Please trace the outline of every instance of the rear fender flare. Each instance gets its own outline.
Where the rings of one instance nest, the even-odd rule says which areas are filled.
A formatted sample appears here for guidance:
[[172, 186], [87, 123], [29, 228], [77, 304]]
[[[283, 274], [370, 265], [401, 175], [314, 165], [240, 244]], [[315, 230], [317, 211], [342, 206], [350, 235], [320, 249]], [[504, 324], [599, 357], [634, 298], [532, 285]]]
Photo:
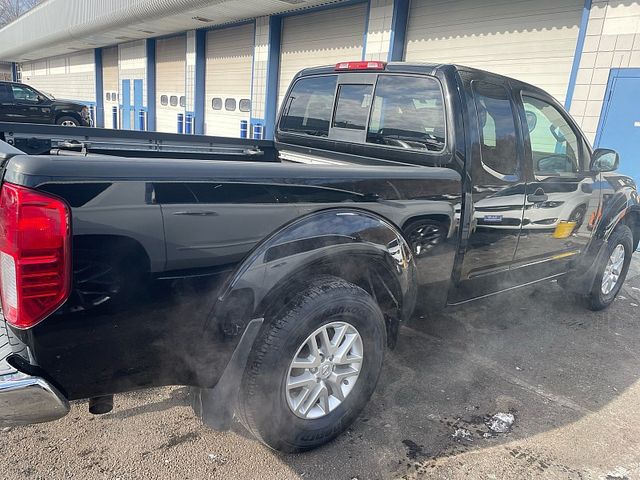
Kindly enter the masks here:
[[[230, 312], [240, 324], [233, 328], [238, 335], [251, 319], [262, 316], [265, 299], [281, 285], [314, 267], [336, 259], [356, 259], [354, 263], [373, 262], [394, 279], [398, 293], [398, 319], [406, 319], [412, 312], [415, 305], [417, 286], [416, 268], [410, 247], [396, 227], [378, 215], [357, 209], [340, 208], [319, 211], [302, 217], [283, 227], [258, 244], [233, 273], [223, 288], [210, 317], [210, 323], [224, 325]], [[238, 303], [244, 303], [244, 307], [238, 310]]]

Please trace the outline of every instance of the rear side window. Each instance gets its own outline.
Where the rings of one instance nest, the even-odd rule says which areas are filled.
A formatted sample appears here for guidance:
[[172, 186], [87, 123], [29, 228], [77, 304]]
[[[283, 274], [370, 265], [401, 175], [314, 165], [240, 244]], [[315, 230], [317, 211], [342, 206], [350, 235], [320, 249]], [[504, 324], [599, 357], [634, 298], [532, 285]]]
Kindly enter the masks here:
[[483, 167], [492, 175], [499, 177], [516, 174], [518, 169], [516, 119], [507, 89], [503, 86], [486, 82], [477, 81], [472, 83], [479, 125], [481, 158]]
[[367, 137], [367, 142], [413, 150], [436, 152], [442, 151], [445, 146], [445, 133], [446, 125], [442, 93], [439, 83], [434, 78], [392, 75], [383, 75], [378, 78]]
[[280, 126], [281, 131], [298, 133], [324, 137], [328, 137], [333, 105], [334, 95], [338, 76], [332, 75], [331, 76], [311, 77], [300, 79], [294, 86], [288, 99]]

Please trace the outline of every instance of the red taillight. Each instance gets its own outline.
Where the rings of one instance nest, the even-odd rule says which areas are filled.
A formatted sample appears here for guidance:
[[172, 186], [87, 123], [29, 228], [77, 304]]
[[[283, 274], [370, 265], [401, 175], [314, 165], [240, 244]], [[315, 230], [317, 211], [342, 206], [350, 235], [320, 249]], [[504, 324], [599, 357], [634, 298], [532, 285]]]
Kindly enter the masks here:
[[4, 182], [0, 194], [0, 289], [4, 318], [11, 324], [19, 328], [29, 328], [40, 322], [62, 305], [69, 295], [71, 278], [70, 231], [70, 214], [69, 209], [63, 200], [23, 187]]
[[386, 66], [386, 63], [381, 61], [355, 61], [351, 62], [343, 62], [336, 64], [335, 69], [336, 71], [355, 70], [384, 70]]

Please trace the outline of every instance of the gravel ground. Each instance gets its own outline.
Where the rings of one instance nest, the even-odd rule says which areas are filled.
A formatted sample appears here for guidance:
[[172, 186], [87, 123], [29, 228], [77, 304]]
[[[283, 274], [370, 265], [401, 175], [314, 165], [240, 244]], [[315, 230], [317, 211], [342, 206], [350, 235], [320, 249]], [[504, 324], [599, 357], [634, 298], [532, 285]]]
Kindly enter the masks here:
[[[374, 479], [379, 478], [522, 478], [631, 479], [640, 477], [640, 260], [636, 258], [622, 294], [609, 311], [596, 313], [585, 310], [553, 283], [489, 299], [441, 314], [413, 319], [401, 332], [398, 348], [387, 355], [385, 368], [376, 395], [351, 429], [330, 445], [303, 455], [282, 455], [271, 451], [250, 438], [238, 424], [229, 432], [215, 432], [200, 425], [187, 405], [187, 390], [178, 386], [117, 396], [114, 412], [97, 418], [88, 414], [86, 401], [75, 403], [70, 414], [59, 422], [0, 431], [0, 477], [8, 479], [37, 478], [49, 479], [234, 478]], [[495, 433], [487, 426], [495, 413], [511, 414], [516, 421], [506, 433]]]

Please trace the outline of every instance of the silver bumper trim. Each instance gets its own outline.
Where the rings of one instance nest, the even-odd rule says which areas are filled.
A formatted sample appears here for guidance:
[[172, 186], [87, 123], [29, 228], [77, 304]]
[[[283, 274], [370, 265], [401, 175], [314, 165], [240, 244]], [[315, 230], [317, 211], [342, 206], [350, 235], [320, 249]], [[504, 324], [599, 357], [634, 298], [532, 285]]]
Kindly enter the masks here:
[[18, 426], [22, 425], [52, 421], [63, 417], [70, 411], [69, 403], [54, 386], [42, 378], [30, 376], [20, 372], [0, 375], [0, 427]]

